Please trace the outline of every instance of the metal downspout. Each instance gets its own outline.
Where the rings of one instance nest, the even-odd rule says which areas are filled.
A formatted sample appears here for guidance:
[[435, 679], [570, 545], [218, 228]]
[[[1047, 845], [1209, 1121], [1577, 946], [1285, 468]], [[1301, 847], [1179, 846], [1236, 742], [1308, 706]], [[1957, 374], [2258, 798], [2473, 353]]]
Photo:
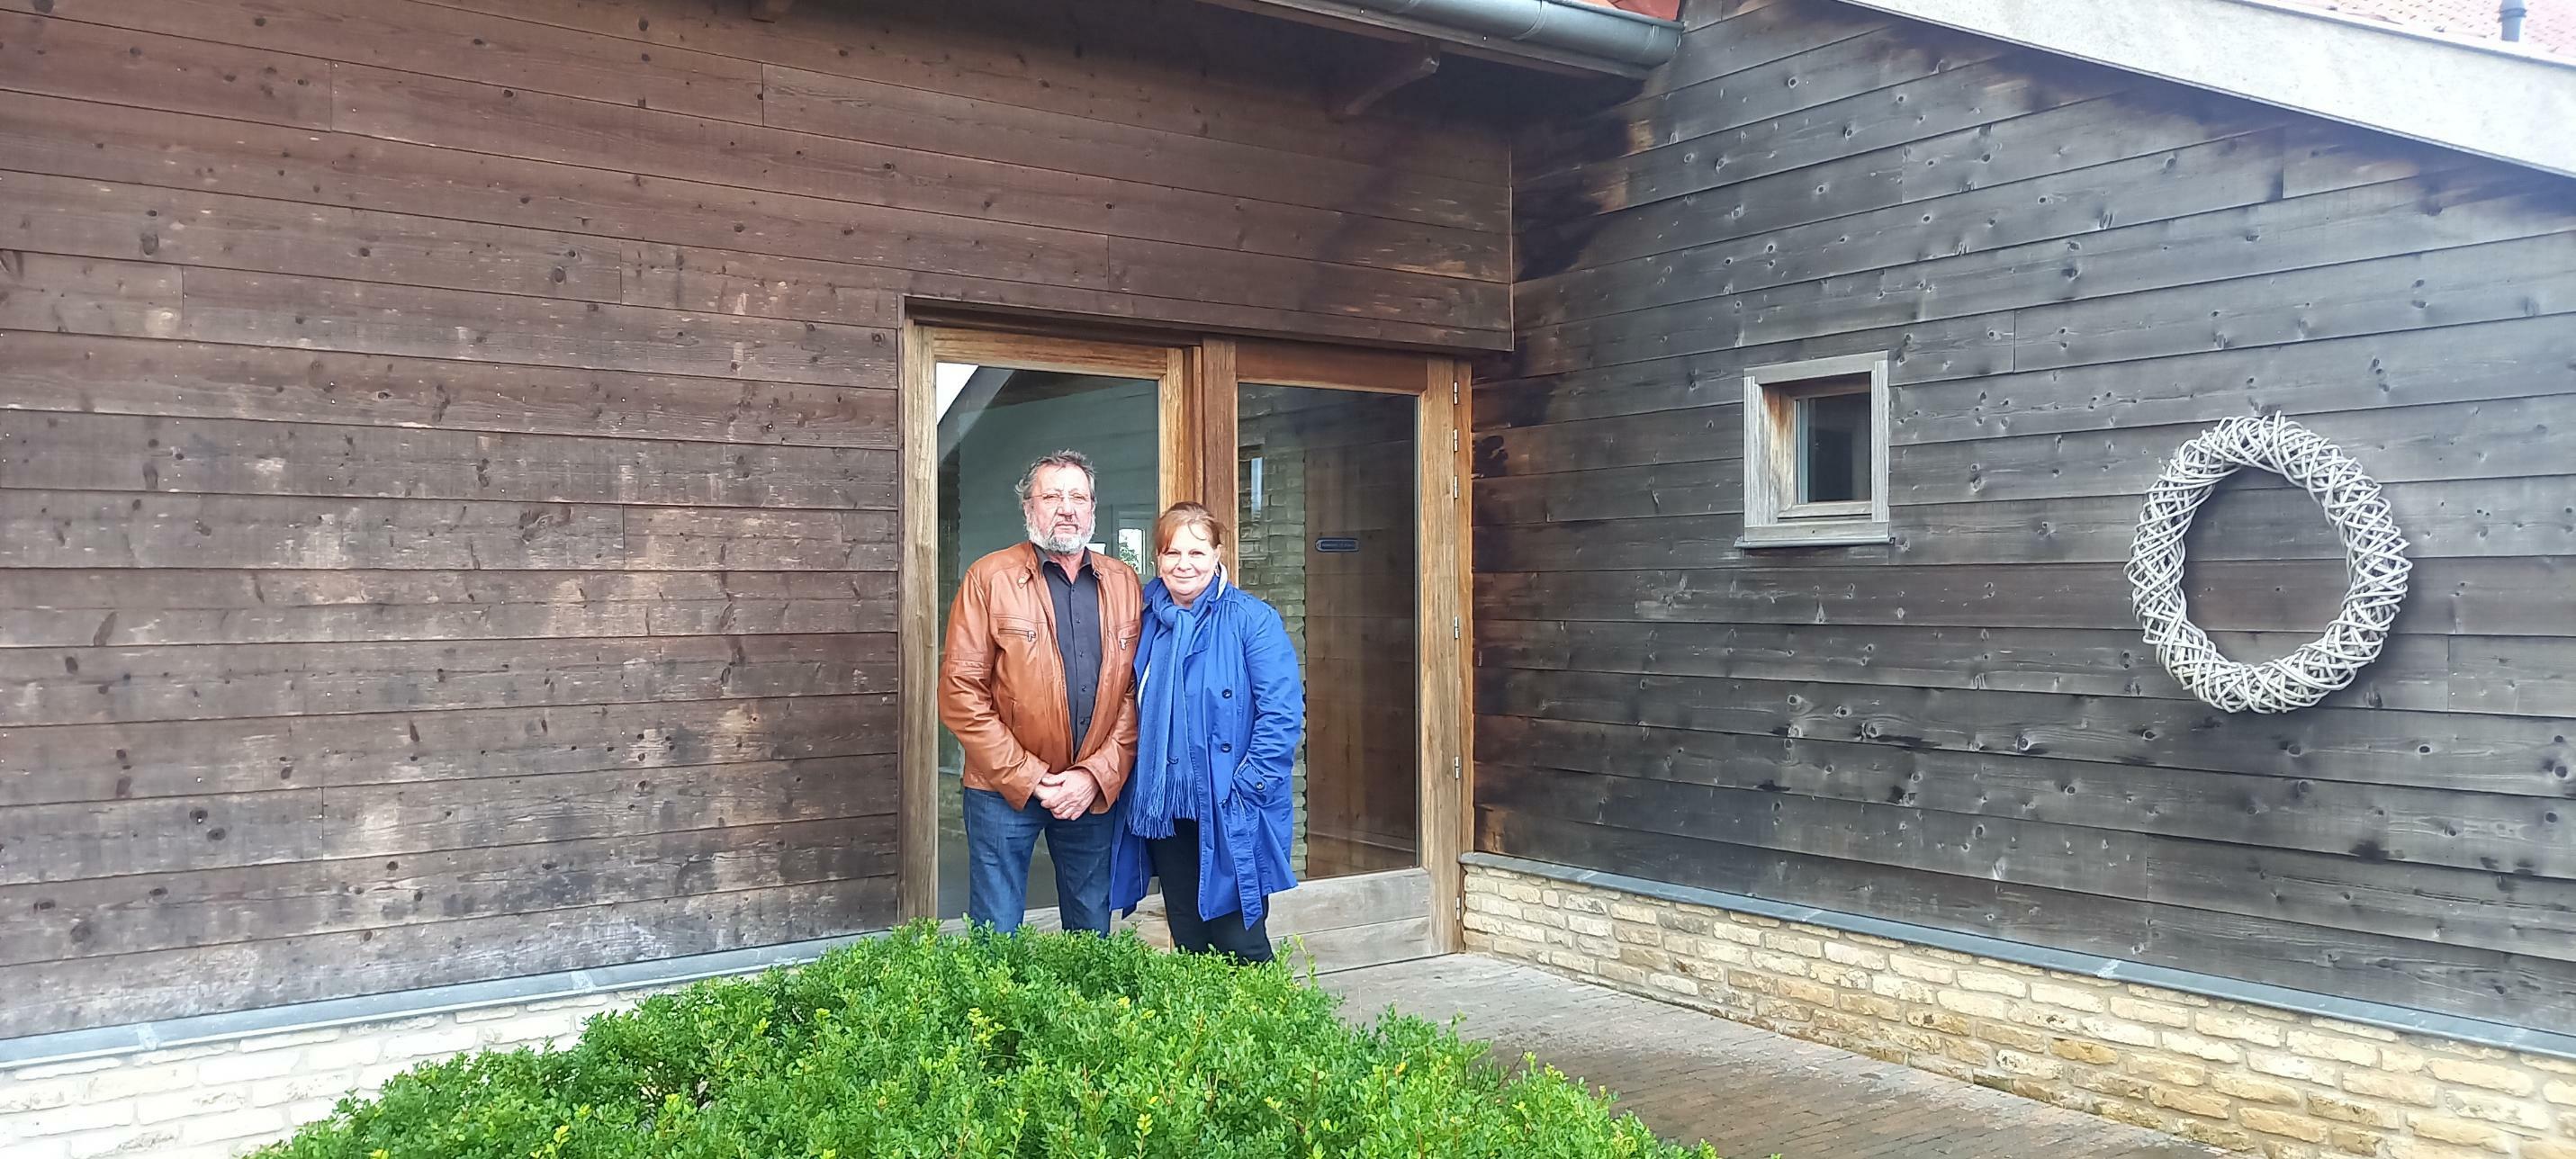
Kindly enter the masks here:
[[1350, 6], [1643, 68], [1658, 66], [1671, 59], [1682, 32], [1678, 24], [1575, 0], [1339, 0]]

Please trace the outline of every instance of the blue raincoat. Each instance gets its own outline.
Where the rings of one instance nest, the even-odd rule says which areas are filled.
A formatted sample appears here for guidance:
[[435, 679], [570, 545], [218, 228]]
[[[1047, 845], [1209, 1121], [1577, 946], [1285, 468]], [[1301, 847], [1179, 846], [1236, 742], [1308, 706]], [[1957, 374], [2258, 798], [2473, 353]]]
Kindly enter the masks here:
[[[1200, 617], [1173, 687], [1150, 699], [1163, 709], [1163, 719], [1147, 720], [1148, 698], [1140, 687], [1138, 765], [1118, 803], [1110, 878], [1110, 905], [1119, 912], [1131, 912], [1144, 896], [1152, 869], [1144, 838], [1131, 831], [1129, 813], [1149, 758], [1161, 765], [1168, 793], [1202, 810], [1199, 819], [1201, 918], [1208, 921], [1237, 911], [1247, 926], [1265, 916], [1267, 896], [1296, 886], [1289, 859], [1292, 837], [1291, 766], [1302, 733], [1304, 696], [1295, 653], [1280, 616], [1268, 604], [1219, 578], [1188, 613]], [[1140, 679], [1159, 682], [1176, 678], [1170, 671], [1147, 671], [1174, 603], [1160, 578], [1146, 585], [1136, 659]], [[1172, 713], [1182, 714], [1181, 728], [1172, 728]]]

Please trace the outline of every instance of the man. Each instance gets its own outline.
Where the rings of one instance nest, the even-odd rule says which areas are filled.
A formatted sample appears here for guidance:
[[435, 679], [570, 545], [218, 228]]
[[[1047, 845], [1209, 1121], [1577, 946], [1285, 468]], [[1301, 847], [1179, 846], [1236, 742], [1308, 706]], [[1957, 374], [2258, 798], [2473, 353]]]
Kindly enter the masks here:
[[1140, 580], [1125, 564], [1089, 550], [1096, 477], [1086, 456], [1062, 450], [1034, 462], [1017, 484], [1029, 541], [987, 555], [966, 570], [951, 609], [940, 667], [938, 703], [941, 720], [958, 738], [964, 751], [964, 826], [969, 855], [968, 919], [1006, 932], [1021, 925], [1029, 870], [1038, 836], [1045, 834], [1054, 866], [1063, 928], [1108, 932], [1109, 863], [1115, 835], [1110, 809], [1128, 776], [1137, 731], [1131, 668], [1141, 608]]

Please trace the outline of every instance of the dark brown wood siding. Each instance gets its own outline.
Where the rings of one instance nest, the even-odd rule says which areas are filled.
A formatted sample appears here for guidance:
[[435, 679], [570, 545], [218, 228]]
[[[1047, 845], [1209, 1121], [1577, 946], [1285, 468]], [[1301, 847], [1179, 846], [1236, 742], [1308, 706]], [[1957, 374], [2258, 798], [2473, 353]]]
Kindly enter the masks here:
[[[1812, 0], [1699, 0], [1678, 60], [1624, 104], [1536, 120], [1514, 143], [1520, 244], [1516, 354], [1487, 368], [1476, 397], [1478, 816], [1484, 849], [2505, 1022], [2576, 1029], [2576, 442], [2576, 189], [2570, 182]], [[2142, 495], [2166, 455], [2217, 418], [2281, 410], [2341, 444], [2383, 483], [2417, 560], [2411, 599], [2382, 660], [2322, 707], [2283, 716], [2224, 715], [2187, 696], [2141, 641], [2123, 572]], [[1893, 354], [1893, 544], [1801, 550], [1740, 550], [1742, 369], [1865, 351]], [[2201, 516], [2192, 543], [2192, 611], [2234, 656], [2275, 656], [2324, 629], [2344, 589], [2340, 541], [2310, 499], [2273, 478], [2239, 478]]]
[[1495, 103], [1445, 77], [1356, 122], [1332, 122], [1311, 80], [1334, 41], [1319, 32], [1177, 0], [899, 0], [803, 4], [769, 25], [736, 0], [56, 0], [0, 15], [0, 992], [0, 1037], [773, 943], [885, 926], [893, 913], [897, 326], [910, 299], [1308, 338], [1498, 349], [1507, 340], [1509, 195], [1504, 137], [1454, 112]]

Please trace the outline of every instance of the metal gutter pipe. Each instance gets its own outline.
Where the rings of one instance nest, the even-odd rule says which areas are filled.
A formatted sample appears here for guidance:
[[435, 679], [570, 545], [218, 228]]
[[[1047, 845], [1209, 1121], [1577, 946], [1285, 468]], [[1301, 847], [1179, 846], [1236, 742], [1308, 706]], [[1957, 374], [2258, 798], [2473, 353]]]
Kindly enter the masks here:
[[2500, 11], [2500, 38], [2505, 41], [2513, 42], [2521, 40], [2522, 28], [2527, 12], [2524, 0], [2502, 0]]
[[1270, 0], [1320, 15], [1358, 10], [1570, 56], [1602, 61], [1642, 72], [1670, 60], [1681, 38], [1682, 25], [1578, 0]]

